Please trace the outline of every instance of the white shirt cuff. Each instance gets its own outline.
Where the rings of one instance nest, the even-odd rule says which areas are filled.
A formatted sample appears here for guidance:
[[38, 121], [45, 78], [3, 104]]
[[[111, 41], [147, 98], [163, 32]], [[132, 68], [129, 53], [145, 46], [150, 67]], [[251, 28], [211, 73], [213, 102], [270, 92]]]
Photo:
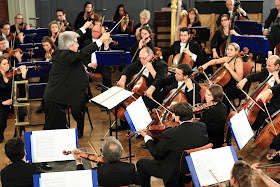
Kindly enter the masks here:
[[109, 46], [103, 49], [107, 51], [108, 49], [109, 51]]
[[189, 92], [193, 90], [193, 88], [189, 89], [186, 91]]
[[96, 42], [96, 43], [99, 48], [102, 44], [101, 40], [99, 38]]
[[195, 55], [194, 53], [191, 58], [194, 60], [192, 61], [196, 61], [197, 57], [196, 53]]
[[272, 94], [273, 94], [271, 89], [268, 89], [268, 91]]
[[150, 140], [153, 140], [151, 136], [147, 135], [144, 137], [144, 139], [145, 143]]
[[77, 163], [76, 166], [81, 165], [83, 165], [83, 163]]
[[86, 31], [82, 26], [80, 29], [84, 35], [86, 32]]
[[272, 54], [272, 51], [268, 51], [268, 54]]

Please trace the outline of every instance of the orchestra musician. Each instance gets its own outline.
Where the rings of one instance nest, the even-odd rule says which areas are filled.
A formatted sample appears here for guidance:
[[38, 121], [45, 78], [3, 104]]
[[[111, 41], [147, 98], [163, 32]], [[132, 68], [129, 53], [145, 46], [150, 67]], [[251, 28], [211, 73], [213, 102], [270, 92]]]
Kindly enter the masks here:
[[266, 175], [261, 169], [260, 169], [256, 167], [260, 166], [260, 163], [256, 163], [251, 166], [251, 167], [254, 173], [258, 175], [266, 185], [268, 187], [280, 187], [280, 184], [279, 184], [275, 181]]
[[[215, 59], [211, 60], [203, 65], [201, 66], [204, 70], [208, 68], [210, 66], [217, 64], [223, 64], [225, 67], [229, 72], [231, 76], [231, 78], [227, 84], [223, 87], [224, 92], [230, 101], [236, 98], [243, 93], [236, 87], [236, 85], [243, 77], [243, 63], [242, 59], [237, 57], [237, 56], [228, 63], [229, 60], [239, 53], [240, 49], [239, 45], [236, 43], [230, 43], [227, 50], [227, 57], [223, 57], [218, 59]], [[231, 105], [228, 100], [224, 97], [223, 102], [227, 107], [227, 114], [229, 114], [231, 106]]]
[[62, 32], [65, 31], [71, 31], [73, 30], [71, 26], [71, 23], [66, 20], [66, 14], [63, 9], [60, 8], [56, 10], [56, 12], [57, 22], [61, 25], [62, 29], [61, 27]]
[[144, 137], [145, 145], [152, 155], [154, 159], [140, 159], [137, 163], [137, 169], [139, 176], [139, 182], [142, 187], [147, 187], [151, 186], [150, 181], [151, 176], [154, 176], [158, 178], [162, 178], [165, 186], [169, 187], [179, 186], [183, 186], [183, 181], [181, 180], [182, 174], [180, 171], [180, 161], [181, 155], [184, 150], [196, 148], [206, 145], [208, 142], [207, 129], [205, 124], [201, 122], [191, 122], [192, 116], [192, 108], [190, 104], [186, 102], [180, 102], [174, 105], [173, 110], [175, 114], [175, 121], [181, 124], [177, 127], [172, 128], [163, 132], [162, 137], [159, 141], [153, 140], [147, 133], [144, 129], [140, 130], [142, 136]]
[[33, 185], [33, 175], [43, 173], [43, 172], [36, 163], [27, 163], [26, 160], [26, 152], [24, 142], [20, 137], [16, 137], [9, 140], [8, 141], [5, 145], [5, 152], [6, 156], [10, 159], [11, 163], [7, 166], [1, 170], [1, 179], [2, 187], [23, 186], [28, 187], [32, 187]]
[[49, 28], [51, 40], [53, 41], [56, 46], [58, 46], [58, 42], [59, 36], [57, 35], [60, 35], [62, 31], [60, 27], [60, 25], [57, 21], [53, 21], [49, 23]]
[[[221, 16], [224, 14], [229, 14], [227, 15], [231, 18], [233, 15], [234, 0], [226, 0], [225, 6], [221, 11], [219, 16], [216, 22], [217, 26], [220, 26], [221, 22]], [[238, 18], [242, 17], [248, 20], [249, 20], [248, 14], [247, 14], [245, 10], [243, 10], [240, 6], [238, 9], [239, 15], [238, 13]]]
[[45, 90], [44, 96], [45, 102], [45, 123], [44, 130], [57, 129], [63, 129], [67, 128], [66, 111], [68, 108], [68, 106], [79, 106], [82, 102], [82, 98], [81, 96], [85, 93], [89, 83], [88, 78], [83, 65], [82, 60], [95, 51], [107, 40], [109, 39], [109, 33], [105, 33], [95, 42], [87, 46], [78, 52], [79, 45], [77, 42], [77, 38], [84, 33], [86, 29], [92, 26], [92, 22], [86, 22], [84, 26], [77, 31], [77, 33], [70, 31], [66, 31], [60, 35], [58, 48], [52, 55], [52, 68], [49, 74], [49, 80]]
[[[173, 55], [173, 57], [177, 54], [183, 52], [190, 56], [191, 58], [194, 62], [193, 68], [196, 67], [203, 65], [206, 60], [202, 52], [200, 45], [191, 41], [189, 43], [187, 47], [186, 45], [188, 40], [189, 40], [191, 32], [187, 27], [184, 27], [180, 29], [180, 41], [175, 41], [171, 47], [168, 50], [164, 51], [163, 52], [163, 58], [165, 62], [167, 62], [170, 55]], [[175, 68], [177, 64], [173, 64], [173, 65]]]
[[[155, 80], [162, 78], [167, 76], [168, 69], [167, 65], [163, 60], [159, 59], [155, 60], [153, 63], [149, 62], [153, 59], [154, 55], [153, 51], [148, 47], [145, 47], [140, 50], [139, 55], [139, 60], [138, 60], [131, 64], [127, 66], [123, 69], [122, 74], [120, 79], [117, 83], [117, 85], [123, 88], [124, 88], [127, 83], [129, 82], [130, 78], [131, 77], [136, 74], [143, 68], [145, 68], [144, 72], [143, 70], [143, 75], [146, 81], [146, 83], [147, 87], [148, 87], [153, 84]], [[157, 107], [157, 104], [153, 101], [146, 97], [143, 97], [143, 99], [147, 108], [151, 109]], [[156, 93], [154, 97], [157, 101]]]
[[234, 30], [229, 30], [231, 27], [231, 22], [228, 15], [227, 14], [223, 14], [221, 17], [221, 24], [215, 32], [215, 33], [212, 38], [210, 44], [211, 42], [211, 47], [213, 54], [213, 58], [215, 59], [219, 58], [220, 55], [221, 57], [221, 49], [221, 45], [224, 43], [225, 48], [226, 47], [225, 45], [228, 38], [228, 35], [229, 33], [233, 35], [239, 36], [241, 33], [238, 27], [234, 26]]
[[188, 27], [192, 27], [201, 26], [201, 23], [199, 19], [199, 14], [197, 9], [195, 8], [190, 8], [188, 11], [188, 15], [187, 19]]
[[218, 103], [213, 106], [212, 106], [203, 113], [202, 116], [199, 121], [204, 123], [207, 127], [207, 131], [209, 139], [213, 141], [213, 148], [217, 148], [222, 147], [222, 146], [224, 142], [224, 127], [226, 122], [227, 114], [227, 110], [225, 105], [222, 101], [224, 96], [223, 93], [223, 89], [220, 85], [216, 84], [212, 84], [214, 85], [210, 85], [206, 91], [205, 98], [206, 103], [213, 101]]
[[268, 30], [271, 25], [272, 24], [276, 23], [277, 25], [280, 15], [279, 10], [280, 12], [280, 0], [275, 0], [275, 8], [271, 9], [270, 12], [269, 16], [268, 17], [265, 21], [265, 22], [264, 28], [263, 35], [267, 36], [268, 34]]
[[137, 58], [141, 49], [146, 46], [152, 49], [153, 52], [154, 50], [154, 44], [152, 36], [152, 32], [151, 28], [147, 25], [146, 25], [142, 27], [141, 28], [139, 32], [139, 36], [140, 40], [136, 42], [132, 48], [131, 49], [131, 57], [133, 61], [133, 62], [138, 59]]
[[15, 16], [14, 20], [15, 22], [15, 24], [10, 26], [10, 32], [12, 32], [18, 34], [21, 32], [23, 31], [21, 30], [29, 29], [31, 28], [29, 24], [25, 23], [24, 23], [23, 19], [23, 15], [19, 13]]
[[[13, 38], [12, 36], [12, 40], [9, 41], [7, 38], [9, 35], [10, 37], [11, 32], [10, 31], [10, 23], [7, 21], [2, 21], [0, 24], [1, 37], [2, 36], [3, 36], [5, 40], [6, 44], [6, 47], [9, 48], [13, 47], [15, 48], [19, 45], [21, 40], [23, 41], [23, 38], [22, 39], [18, 39], [16, 38], [14, 42], [14, 46], [13, 43], [14, 36]], [[19, 35], [21, 36], [23, 37], [23, 35]]]
[[[102, 150], [103, 158], [107, 162], [95, 168], [93, 168], [97, 170], [98, 181], [98, 185], [101, 186], [126, 186], [130, 184], [138, 184], [138, 178], [137, 174], [135, 170], [135, 166], [133, 163], [129, 163], [120, 161], [123, 152], [123, 148], [121, 144], [115, 137], [111, 136], [105, 138], [103, 143], [102, 146]], [[76, 161], [77, 166], [77, 170], [84, 170], [84, 167], [82, 162], [82, 158], [78, 154], [74, 153], [76, 152], [80, 153], [78, 149], [74, 149], [72, 153]]]
[[145, 25], [148, 25], [148, 23], [150, 19], [150, 11], [145, 9], [140, 13], [140, 23], [136, 24], [131, 34], [136, 36], [137, 37], [138, 37], [137, 40], [140, 40], [138, 36], [140, 35], [139, 34], [140, 28]]
[[[14, 56], [12, 55], [10, 59], [11, 59], [10, 61], [12, 66], [14, 65], [14, 61], [17, 65], [17, 63], [22, 61], [22, 59], [23, 53], [22, 55], [19, 51], [15, 51], [13, 52], [11, 49], [10, 53], [11, 52], [15, 53], [14, 54]], [[2, 36], [0, 36], [0, 56], [4, 55], [5, 54], [6, 54], [8, 47], [7, 49], [7, 44], [4, 37]]]
[[[11, 107], [13, 103], [11, 96], [13, 81], [13, 79], [6, 76], [6, 73], [10, 70], [10, 66], [8, 58], [4, 56], [0, 56], [0, 142], [1, 144], [4, 140], [4, 132], [7, 126], [7, 120], [9, 112], [11, 112]], [[19, 109], [19, 121], [23, 122], [25, 117], [25, 113], [22, 107], [21, 106]], [[26, 79], [26, 74], [28, 70], [27, 68], [26, 70], [26, 66], [20, 66], [20, 69], [22, 74], [21, 75], [23, 79]], [[21, 136], [21, 131], [25, 129], [24, 128], [20, 128], [20, 134]], [[21, 80], [16, 76], [15, 76], [15, 80]], [[20, 94], [23, 94], [21, 88], [19, 91]], [[16, 132], [15, 130], [15, 134], [16, 136]]]
[[280, 18], [279, 21], [275, 24], [271, 26], [271, 30], [268, 35], [268, 57], [269, 57], [273, 54], [275, 54], [274, 51], [276, 47], [280, 42]]
[[120, 18], [121, 20], [123, 16], [126, 16], [121, 23], [117, 28], [117, 34], [129, 34], [129, 32], [128, 27], [130, 23], [127, 10], [126, 9], [124, 4], [119, 4], [115, 12], [113, 19], [116, 23], [120, 21]]
[[176, 89], [180, 87], [184, 82], [185, 84], [184, 88], [183, 86], [182, 88], [183, 93], [184, 92], [188, 102], [192, 104], [193, 100], [193, 84], [195, 84], [195, 103], [200, 103], [201, 101], [201, 97], [200, 92], [201, 88], [199, 84], [193, 79], [189, 78], [189, 74], [190, 76], [192, 74], [192, 70], [190, 65], [188, 64], [178, 64], [176, 70], [176, 74], [171, 75], [157, 80], [149, 87], [145, 93], [145, 94], [148, 98], [152, 97], [154, 92], [159, 92], [157, 97], [159, 102], [162, 103], [162, 101], [172, 89]]

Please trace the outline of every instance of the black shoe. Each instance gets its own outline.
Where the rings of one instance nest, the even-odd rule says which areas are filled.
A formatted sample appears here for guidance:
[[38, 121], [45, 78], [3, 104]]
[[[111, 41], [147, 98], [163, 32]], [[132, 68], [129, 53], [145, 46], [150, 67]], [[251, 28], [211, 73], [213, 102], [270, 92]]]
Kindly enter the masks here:
[[[129, 128], [127, 126], [119, 124], [118, 126], [117, 124], [117, 130], [119, 131], [123, 130], [127, 130]], [[116, 131], [116, 127], [112, 127], [112, 131]]]
[[46, 162], [42, 162], [44, 163], [40, 163], [40, 167], [44, 170], [52, 170], [52, 167]]
[[146, 149], [147, 149], [147, 146], [144, 144], [140, 144], [140, 147]]

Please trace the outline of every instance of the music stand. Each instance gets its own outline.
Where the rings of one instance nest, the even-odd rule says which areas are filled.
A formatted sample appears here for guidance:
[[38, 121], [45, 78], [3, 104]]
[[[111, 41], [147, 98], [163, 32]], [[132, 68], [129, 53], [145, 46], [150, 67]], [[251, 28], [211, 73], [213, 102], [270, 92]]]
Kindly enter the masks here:
[[205, 43], [205, 42], [209, 41], [210, 35], [210, 27], [191, 27], [189, 28], [192, 32], [193, 29], [196, 30], [196, 34], [193, 39], [194, 41], [201, 42]]
[[[43, 54], [43, 50], [42, 43], [30, 43], [28, 44], [20, 44], [19, 47], [23, 52], [23, 54], [22, 58], [25, 59], [30, 59], [30, 60], [33, 64], [33, 58], [40, 58], [38, 59], [42, 58]], [[33, 54], [34, 52], [34, 56]]]
[[133, 46], [135, 42], [135, 40], [136, 40], [134, 35], [124, 34], [116, 34], [118, 35], [113, 35], [111, 36], [112, 40], [117, 41], [118, 43], [117, 45], [112, 43], [111, 42], [110, 47], [111, 49], [122, 50], [128, 50], [133, 47]]
[[[105, 20], [104, 19], [103, 26], [109, 27], [108, 28], [110, 31], [116, 24], [116, 22], [115, 21]], [[114, 29], [112, 32], [112, 34], [116, 34], [117, 30], [118, 29]]]
[[257, 21], [253, 21], [247, 20], [249, 21], [244, 21], [236, 20], [235, 22], [235, 26], [237, 26], [242, 34], [245, 35], [243, 34], [254, 35], [262, 35], [262, 25]]
[[48, 36], [49, 35], [48, 31], [49, 32], [47, 28], [39, 28], [37, 29], [33, 29], [23, 30], [24, 36], [25, 34], [24, 43], [41, 43], [41, 41], [44, 36]]

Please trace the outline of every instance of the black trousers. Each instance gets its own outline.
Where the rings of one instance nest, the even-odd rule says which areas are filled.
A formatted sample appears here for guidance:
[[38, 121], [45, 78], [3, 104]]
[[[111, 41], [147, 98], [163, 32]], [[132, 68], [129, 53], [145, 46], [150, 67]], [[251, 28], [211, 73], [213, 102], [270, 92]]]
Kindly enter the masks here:
[[45, 113], [45, 121], [44, 130], [61, 129], [67, 129], [68, 127], [66, 116], [66, 112], [69, 106], [61, 104], [45, 100], [45, 109], [44, 107]]
[[85, 93], [83, 101], [81, 102], [79, 106], [72, 106], [71, 108], [71, 112], [74, 119], [77, 123], [77, 126], [78, 134], [83, 135], [84, 127], [84, 122], [85, 110], [85, 106], [88, 101], [88, 97]]
[[111, 69], [110, 66], [97, 66], [97, 68], [95, 70], [96, 73], [100, 73], [102, 75], [103, 79], [103, 85], [110, 88], [111, 87], [112, 87], [111, 73]]

